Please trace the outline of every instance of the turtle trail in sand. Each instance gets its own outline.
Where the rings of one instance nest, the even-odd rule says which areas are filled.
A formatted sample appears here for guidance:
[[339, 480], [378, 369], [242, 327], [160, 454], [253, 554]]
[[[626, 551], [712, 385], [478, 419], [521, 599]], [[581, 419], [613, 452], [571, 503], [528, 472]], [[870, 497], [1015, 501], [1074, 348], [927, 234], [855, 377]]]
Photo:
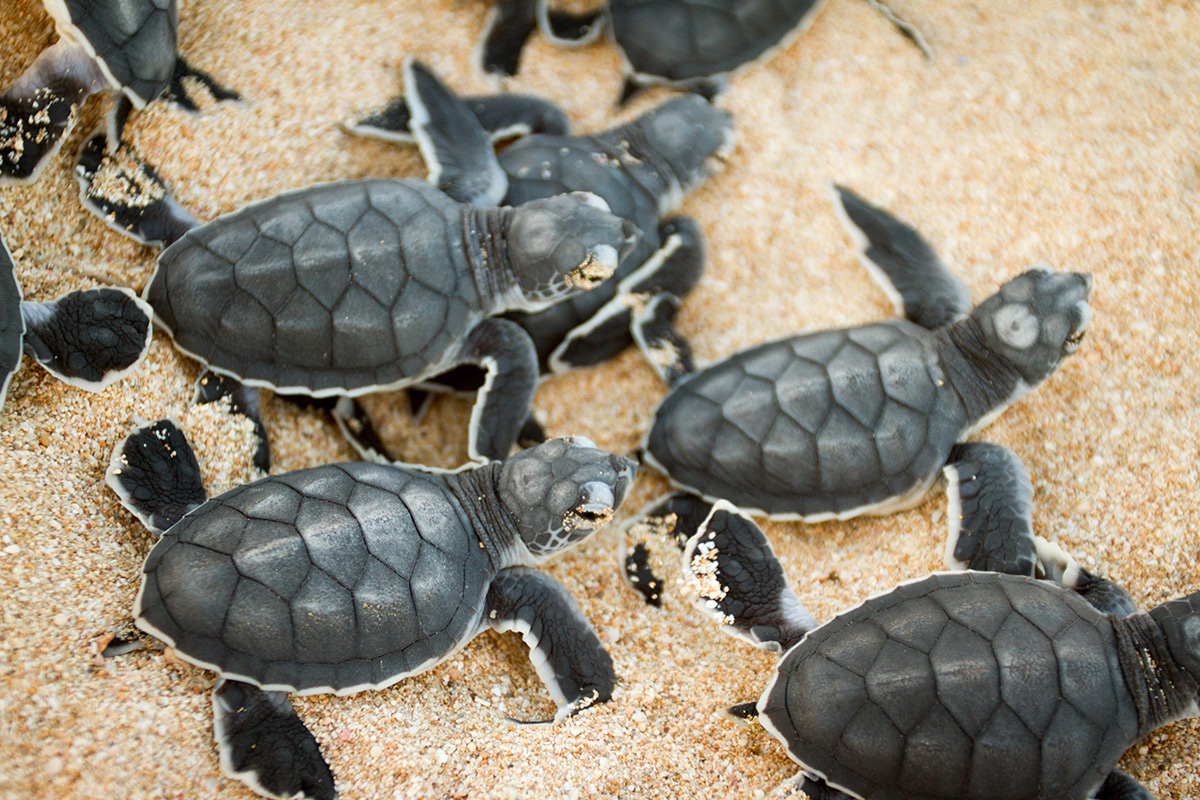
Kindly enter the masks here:
[[1140, 613], [1126, 591], [1080, 567], [1064, 550], [1032, 534], [1029, 477], [1014, 456], [992, 445], [973, 443], [956, 447], [951, 482], [947, 563], [961, 568], [958, 555], [977, 551], [980, 542], [1008, 542], [1013, 553], [1034, 553], [1040, 581], [1029, 576], [1029, 559], [993, 553], [986, 569], [938, 573], [902, 584], [818, 625], [791, 590], [762, 530], [747, 516], [723, 500], [713, 506], [693, 498], [677, 517], [675, 535], [688, 537], [683, 555], [684, 592], [728, 633], [783, 656], [760, 700], [730, 707], [730, 717], [758, 720], [801, 767], [793, 786], [815, 800], [929, 800], [952, 797], [964, 800], [1154, 800], [1148, 789], [1114, 766], [1127, 749], [1164, 724], [1200, 715], [1200, 591]]
[[[621, 260], [613, 277], [596, 287], [537, 313], [515, 313], [507, 316], [528, 332], [535, 343], [542, 372], [558, 373], [608, 360], [637, 339], [656, 352], [673, 352], [669, 344], [679, 339], [664, 329], [679, 302], [697, 283], [703, 268], [703, 243], [699, 225], [690, 218], [673, 215], [685, 196], [709, 177], [734, 146], [732, 115], [695, 96], [673, 98], [627, 124], [591, 135], [568, 135], [566, 117], [557, 107], [533, 97], [506, 94], [460, 99], [423, 65], [410, 60], [404, 67], [405, 95], [344, 125], [349, 132], [395, 141], [416, 141], [430, 170], [429, 180], [447, 192], [476, 203], [501, 203], [516, 206], [564, 192], [589, 191], [604, 199], [613, 213], [635, 224], [641, 232], [637, 245]], [[655, 366], [670, 380], [692, 366], [686, 354], [679, 354], [675, 363]], [[659, 318], [652, 326], [638, 311], [660, 295]], [[532, 132], [495, 154], [492, 143], [498, 136]], [[460, 375], [445, 378], [450, 385], [472, 385]]]
[[[539, 372], [535, 347], [522, 327], [496, 316], [511, 310], [538, 311], [608, 279], [636, 238], [635, 226], [609, 212], [603, 200], [586, 193], [559, 195], [511, 208], [471, 207], [418, 179], [365, 179], [319, 184], [260, 201], [200, 225], [154, 177], [158, 198], [134, 202], [122, 191], [104, 198], [103, 212], [113, 226], [142, 240], [168, 243], [143, 294], [178, 348], [212, 370], [249, 386], [269, 388], [282, 394], [331, 399], [339, 422], [355, 444], [366, 416], [354, 403], [337, 400], [408, 386], [468, 363], [486, 373], [471, 417], [467, 453], [474, 462], [507, 456], [529, 414]], [[80, 180], [86, 185], [127, 186], [140, 163], [103, 157], [81, 161]]]
[[[619, 102], [623, 104], [645, 86], [665, 85], [697, 92], [709, 98], [724, 90], [730, 74], [763, 58], [806, 29], [824, 5], [824, 0], [609, 0], [603, 9], [579, 15], [551, 8], [549, 0], [495, 0], [479, 50], [485, 71], [508, 76], [517, 73], [521, 50], [536, 28], [551, 42], [575, 48], [596, 40], [606, 28], [623, 56], [626, 82]], [[921, 33], [901, 19], [881, 0], [868, 0], [928, 57], [933, 56]]]
[[116, 151], [127, 117], [133, 108], [141, 109], [161, 96], [189, 111], [198, 109], [187, 93], [188, 83], [200, 83], [217, 101], [239, 99], [239, 94], [219, 86], [209, 75], [190, 66], [177, 51], [178, 13], [175, 0], [43, 0], [46, 10], [54, 20], [59, 39], [45, 50], [0, 98], [0, 183], [35, 181], [71, 128], [84, 101], [92, 94], [109, 90], [119, 93], [107, 119], [107, 133], [96, 134], [84, 148]]
[[22, 354], [29, 356], [62, 382], [91, 391], [100, 391], [136, 368], [148, 350], [152, 335], [151, 308], [128, 289], [104, 287], [69, 292], [51, 301], [39, 302], [23, 300], [11, 254], [0, 234], [0, 410], [4, 404], [10, 380], [20, 366]]
[[171, 646], [179, 657], [220, 674], [212, 698], [221, 769], [267, 797], [324, 800], [335, 797], [334, 780], [313, 736], [296, 715], [284, 693], [349, 693], [385, 687], [435, 666], [487, 628], [521, 633], [536, 669], [559, 708], [556, 720], [610, 699], [615, 681], [612, 661], [574, 599], [560, 583], [530, 568], [578, 543], [611, 520], [635, 478], [636, 464], [580, 438], [554, 439], [510, 458], [451, 474], [362, 462], [328, 465], [270, 476], [207, 499], [191, 446], [174, 422], [163, 420], [138, 427], [114, 452], [107, 480], [125, 506], [159, 537], [146, 560], [134, 611], [136, 625]]

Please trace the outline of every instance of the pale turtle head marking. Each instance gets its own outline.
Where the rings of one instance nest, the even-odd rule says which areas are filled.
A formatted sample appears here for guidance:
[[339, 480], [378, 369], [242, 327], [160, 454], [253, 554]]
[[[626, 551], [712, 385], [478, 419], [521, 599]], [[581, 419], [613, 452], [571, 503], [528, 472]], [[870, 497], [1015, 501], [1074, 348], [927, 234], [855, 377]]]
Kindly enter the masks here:
[[[581, 289], [590, 289], [613, 275], [620, 259], [631, 249], [637, 232], [633, 224], [612, 214], [604, 201], [590, 193], [573, 193], [529, 202], [513, 209], [508, 235], [508, 254], [517, 276], [518, 287], [525, 300], [522, 310], [539, 310]], [[589, 248], [584, 242], [595, 243]]]
[[551, 441], [513, 456], [502, 464], [499, 482], [499, 495], [514, 518], [525, 546], [536, 561], [540, 561], [579, 542], [611, 520], [633, 482], [637, 466], [629, 459], [600, 450], [584, 437], [568, 437]]
[[1076, 350], [1091, 320], [1091, 309], [1087, 302], [1092, 278], [1084, 273], [1059, 273], [1040, 267], [1035, 267], [1009, 281], [995, 294], [980, 304], [972, 315], [979, 325], [985, 344], [994, 355], [1016, 369], [1027, 384], [1034, 385], [1052, 373], [1065, 356]]

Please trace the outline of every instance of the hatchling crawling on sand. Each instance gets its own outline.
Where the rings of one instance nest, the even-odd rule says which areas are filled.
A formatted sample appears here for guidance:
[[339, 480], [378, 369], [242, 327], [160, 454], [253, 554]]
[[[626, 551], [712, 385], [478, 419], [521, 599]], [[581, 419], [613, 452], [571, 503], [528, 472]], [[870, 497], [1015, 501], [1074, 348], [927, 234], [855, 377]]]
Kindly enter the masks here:
[[[393, 140], [415, 139], [430, 170], [429, 180], [463, 201], [520, 205], [567, 191], [589, 191], [601, 197], [614, 213], [637, 226], [641, 233], [637, 245], [621, 260], [613, 277], [596, 287], [537, 313], [515, 313], [508, 316], [532, 336], [544, 372], [558, 373], [608, 360], [636, 339], [654, 344], [667, 334], [634, 311], [656, 295], [669, 298], [671, 311], [698, 280], [703, 267], [703, 245], [698, 223], [686, 217], [671, 216], [686, 194], [704, 181], [733, 147], [732, 116], [696, 96], [673, 98], [627, 124], [592, 135], [566, 135], [565, 116], [556, 107], [534, 98], [504, 94], [487, 97], [459, 98], [422, 64], [410, 60], [405, 66], [405, 97], [345, 124], [349, 132]], [[495, 154], [491, 141], [499, 132], [534, 131]]]
[[[637, 237], [634, 226], [610, 213], [602, 200], [588, 193], [561, 195], [511, 208], [477, 208], [462, 204], [430, 184], [417, 179], [365, 179], [322, 184], [288, 192], [200, 224], [151, 176], [151, 183], [161, 188], [157, 198], [131, 203], [120, 193], [106, 197], [104, 210], [110, 223], [142, 240], [168, 243], [143, 294], [178, 347], [213, 371], [255, 387], [318, 398], [346, 398], [407, 386], [467, 363], [486, 372], [471, 419], [467, 451], [473, 461], [507, 456], [529, 414], [538, 374], [537, 353], [524, 329], [495, 315], [512, 310], [537, 311], [595, 286], [609, 277]], [[79, 179], [86, 184], [135, 185], [145, 175], [139, 162], [99, 158], [82, 160]]]
[[573, 598], [554, 580], [530, 568], [582, 540], [611, 520], [635, 477], [636, 464], [580, 438], [554, 439], [502, 461], [451, 474], [362, 462], [327, 465], [268, 477], [207, 499], [195, 457], [181, 431], [168, 419], [138, 427], [115, 451], [107, 480], [126, 507], [160, 537], [147, 557], [134, 610], [136, 625], [169, 645], [186, 661], [220, 673], [212, 698], [221, 770], [269, 798], [334, 798], [334, 781], [313, 737], [294, 712], [284, 693], [349, 693], [385, 687], [437, 665], [486, 628], [521, 632], [538, 674], [559, 706], [557, 720], [610, 698], [615, 680], [611, 659]]
[[37, 302], [23, 300], [11, 254], [0, 234], [0, 409], [4, 404], [10, 379], [20, 365], [22, 353], [32, 358], [57, 378], [71, 385], [91, 391], [99, 391], [131, 372], [148, 352], [152, 334], [151, 309], [127, 289], [104, 287], [69, 292], [51, 301]]
[[[625, 59], [626, 82], [621, 99], [622, 104], [645, 85], [665, 84], [698, 92], [710, 97], [722, 90], [730, 74], [767, 54], [809, 25], [824, 4], [824, 0], [608, 0], [603, 10], [582, 14], [572, 14], [550, 8], [550, 0], [496, 0], [480, 47], [485, 70], [509, 76], [517, 72], [521, 50], [535, 28], [554, 43], [575, 47], [594, 41], [607, 27]], [[880, 0], [867, 0], [929, 56], [930, 51], [919, 31], [899, 18]]]
[[106, 138], [115, 147], [131, 108], [141, 109], [164, 94], [187, 110], [196, 110], [185, 89], [187, 79], [199, 81], [219, 100], [239, 98], [237, 94], [216, 84], [210, 76], [191, 67], [176, 50], [178, 14], [175, 0], [44, 0], [45, 8], [55, 21], [58, 37], [0, 98], [0, 183], [33, 181], [63, 142], [83, 102], [89, 95], [110, 90], [120, 93], [108, 119], [108, 135], [99, 135], [99, 146], [104, 148]]
[[[791, 590], [765, 536], [751, 519], [723, 500], [710, 508], [684, 550], [685, 592], [728, 633], [783, 656], [760, 700], [729, 708], [730, 716], [758, 720], [801, 768], [793, 785], [813, 800], [932, 800], [949, 797], [958, 800], [1154, 800], [1147, 788], [1114, 766], [1123, 753], [1147, 734], [1170, 722], [1200, 715], [1200, 591], [1140, 613], [1126, 591], [1080, 567], [1057, 546], [1032, 537], [1027, 514], [1019, 525], [1047, 580], [1007, 572], [969, 571], [936, 573], [880, 594], [818, 626]], [[984, 459], [984, 471], [999, 469], [1001, 481], [975, 482], [951, 520], [948, 551], [961, 548], [956, 537], [965, 532], [1009, 538], [1011, 517], [992, 518], [992, 508], [1012, 506], [1008, 490], [1032, 491], [1024, 472]], [[1025, 564], [999, 561], [996, 567], [1023, 571]]]
[[1014, 278], [972, 310], [967, 290], [913, 228], [840, 186], [834, 190], [839, 209], [869, 271], [892, 296], [905, 319], [799, 334], [741, 351], [677, 381], [661, 403], [643, 443], [644, 461], [667, 475], [673, 484], [712, 500], [725, 499], [752, 513], [809, 521], [887, 513], [917, 504], [935, 484], [953, 447], [996, 417], [1001, 411], [1050, 375], [1078, 346], [1090, 322], [1090, 275], [1033, 268]]

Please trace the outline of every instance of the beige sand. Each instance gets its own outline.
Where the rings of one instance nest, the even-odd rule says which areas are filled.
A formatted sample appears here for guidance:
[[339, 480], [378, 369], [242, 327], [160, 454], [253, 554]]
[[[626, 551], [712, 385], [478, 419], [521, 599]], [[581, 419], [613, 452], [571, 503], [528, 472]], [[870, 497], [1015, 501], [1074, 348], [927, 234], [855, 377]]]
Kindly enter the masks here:
[[[737, 115], [740, 142], [727, 168], [683, 205], [707, 231], [711, 265], [680, 319], [705, 359], [793, 330], [882, 319], [892, 308], [855, 260], [826, 195], [827, 180], [844, 182], [919, 226], [979, 298], [1034, 261], [1095, 273], [1094, 324], [1082, 347], [1047, 384], [1008, 411], [984, 433], [1022, 456], [1036, 484], [1036, 528], [1127, 586], [1144, 606], [1199, 588], [1200, 301], [1200, 8], [1193, 0], [1017, 0], [896, 3], [928, 36], [938, 58], [928, 63], [864, 2], [834, 0], [807, 33], [769, 61], [737, 76], [722, 103]], [[159, 335], [142, 370], [100, 396], [66, 387], [28, 363], [15, 377], [0, 422], [0, 795], [6, 798], [247, 798], [247, 789], [220, 776], [210, 730], [209, 674], [153, 653], [100, 661], [95, 644], [129, 613], [149, 538], [102, 482], [110, 451], [136, 419], [172, 415], [183, 420], [226, 487], [246, 474], [215, 463], [247, 456], [225, 420], [186, 412], [196, 370]], [[672, 590], [662, 611], [643, 607], [616, 570], [620, 534], [611, 529], [547, 568], [577, 595], [610, 648], [622, 680], [615, 701], [552, 728], [516, 727], [503, 718], [545, 718], [554, 710], [516, 637], [485, 634], [442, 666], [385, 692], [301, 699], [296, 706], [325, 748], [346, 799], [404, 797], [754, 797], [794, 773], [774, 739], [716, 717], [718, 706], [758, 695], [774, 661], [717, 631]], [[423, 175], [415, 152], [340, 134], [338, 121], [395, 93], [401, 59], [416, 54], [463, 91], [490, 88], [469, 60], [489, 5], [479, 0], [186, 0], [181, 3], [182, 50], [252, 101], [192, 117], [160, 104], [134, 118], [129, 134], [201, 219], [313, 181], [374, 175]], [[0, 223], [28, 298], [42, 299], [98, 282], [143, 287], [156, 254], [113, 233], [80, 208], [69, 156], [100, 117], [94, 100], [61, 154], [35, 186], [0, 189]], [[821, 619], [895, 583], [940, 567], [946, 502], [940, 494], [911, 512], [838, 524], [770, 524], [767, 529], [804, 602]], [[638, 355], [629, 351], [609, 365], [546, 382], [535, 401], [550, 434], [582, 433], [619, 452], [635, 448], [663, 391]], [[618, 54], [607, 42], [578, 51], [554, 50], [539, 39], [528, 48], [521, 77], [507, 85], [560, 101], [583, 132], [608, 125], [620, 84]], [[1200, 796], [1200, 723], [1170, 725], [1131, 751], [1122, 764], [1164, 799]], [[398, 395], [371, 403], [404, 458], [449, 466], [463, 457], [467, 404], [441, 401], [427, 424], [413, 429]], [[266, 406], [279, 471], [352, 456], [326, 418], [271, 401]], [[54, 34], [37, 0], [4, 0], [0, 21], [0, 85], [10, 83]], [[624, 518], [666, 486], [647, 471]], [[615, 117], [626, 120], [664, 97], [654, 92]]]

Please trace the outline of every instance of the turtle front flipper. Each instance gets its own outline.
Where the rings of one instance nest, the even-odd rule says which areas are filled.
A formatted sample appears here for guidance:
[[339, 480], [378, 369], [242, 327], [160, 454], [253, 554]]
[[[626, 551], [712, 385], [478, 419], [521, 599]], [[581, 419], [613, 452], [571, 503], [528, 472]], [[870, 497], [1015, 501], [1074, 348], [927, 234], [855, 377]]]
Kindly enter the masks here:
[[[534, 96], [504, 93], [499, 95], [464, 97], [464, 101], [493, 142], [506, 139], [536, 134], [565, 135], [569, 132], [569, 121], [566, 115], [558, 106]], [[410, 144], [416, 142], [409, 127], [411, 115], [407, 102], [403, 97], [397, 97], [380, 106], [369, 110], [343, 123], [342, 128], [350, 133], [393, 142]]]
[[185, 110], [197, 113], [201, 107], [192, 99], [190, 83], [200, 84], [216, 102], [237, 101], [243, 99], [239, 93], [220, 84], [208, 73], [192, 66], [182, 55], [177, 53], [174, 72], [170, 85], [165, 94], [166, 98]]
[[[695, 495], [677, 492], [657, 499], [635, 516], [634, 521], [624, 527], [625, 551], [622, 557], [623, 573], [630, 586], [642, 596], [647, 604], [661, 608], [664, 581], [655, 570], [661, 570], [665, 562], [677, 563], [677, 557], [684, 549], [688, 540], [699, 528], [711, 511], [712, 504]], [[660, 555], [659, 542], [669, 539], [673, 556]]]
[[486, 599], [486, 620], [488, 625], [499, 632], [518, 631], [530, 649], [530, 656], [538, 675], [546, 686], [558, 707], [555, 722], [595, 704], [606, 702], [611, 698], [616, 679], [612, 661], [576, 601], [559, 582], [530, 568], [516, 567], [503, 570], [492, 580]]
[[123, 506], [137, 517], [148, 529], [157, 534], [165, 532], [191, 510], [204, 503], [207, 499], [198, 462], [190, 444], [175, 422], [168, 418], [140, 425], [114, 449], [105, 480], [118, 496]]
[[108, 82], [99, 66], [83, 46], [63, 38], [42, 52], [37, 59], [0, 98], [0, 184], [33, 182], [62, 144], [65, 136], [73, 125], [79, 108], [88, 96], [107, 87]]
[[582, 324], [569, 331], [546, 361], [551, 372], [558, 373], [602, 362], [615, 356], [633, 341], [637, 343], [651, 366], [668, 385], [694, 369], [690, 345], [671, 325], [681, 299], [699, 282], [704, 266], [703, 237], [698, 224], [690, 218], [676, 217], [659, 225], [660, 248], [618, 284], [613, 297]]
[[915, 26], [898, 16], [892, 8], [882, 0], [867, 0], [868, 4], [880, 13], [904, 36], [910, 40], [927, 59], [933, 59], [933, 52], [922, 33]]
[[428, 181], [456, 200], [478, 206], [495, 206], [502, 202], [508, 188], [508, 179], [497, 159], [489, 137], [467, 104], [441, 83], [435, 75], [420, 63], [410, 59], [404, 66], [405, 95], [411, 115], [409, 125], [429, 170]]
[[104, 287], [70, 292], [48, 302], [21, 301], [21, 312], [25, 325], [23, 351], [63, 382], [91, 391], [100, 391], [133, 370], [148, 351], [152, 335], [152, 311], [148, 305], [127, 289]]
[[337, 797], [333, 776], [315, 738], [299, 718], [283, 692], [266, 691], [246, 683], [222, 678], [213, 688], [214, 735], [218, 748], [222, 773], [244, 783], [255, 792], [266, 797], [293, 800], [332, 800]]
[[1093, 796], [1097, 800], [1156, 800], [1155, 796], [1143, 785], [1127, 773], [1120, 770], [1113, 770]]
[[558, 9], [550, 9], [548, 0], [540, 0], [536, 6], [538, 27], [543, 36], [556, 45], [568, 47], [581, 47], [596, 41], [604, 30], [605, 20], [603, 9], [577, 14]]
[[270, 470], [270, 452], [268, 436], [262, 417], [260, 403], [260, 390], [255, 387], [248, 387], [232, 378], [205, 370], [196, 382], [192, 401], [193, 405], [199, 405], [220, 402], [228, 397], [229, 413], [246, 417], [252, 422], [257, 443], [253, 458], [254, 467], [265, 474]]
[[860, 261], [893, 302], [897, 311], [914, 323], [930, 329], [939, 328], [968, 313], [972, 306], [970, 296], [964, 284], [946, 268], [934, 250], [914, 228], [846, 188], [833, 183], [831, 187], [838, 216], [856, 246]]
[[132, 238], [140, 243], [165, 248], [200, 224], [175, 198], [163, 178], [153, 166], [146, 162], [128, 145], [121, 143], [110, 152], [108, 135], [101, 130], [86, 140], [79, 151], [76, 170], [82, 204], [111, 228]]
[[505, 76], [515, 75], [518, 70], [521, 51], [537, 26], [537, 4], [545, 0], [496, 0], [486, 24], [479, 48], [481, 66], [487, 73]]
[[1127, 591], [1110, 580], [1086, 570], [1075, 559], [1060, 546], [1039, 536], [1036, 539], [1038, 577], [1055, 582], [1078, 593], [1094, 607], [1103, 613], [1126, 617], [1138, 610], [1136, 604]]
[[21, 362], [25, 324], [21, 309], [22, 293], [16, 275], [14, 262], [1, 233], [0, 235], [0, 410], [4, 405], [10, 380], [19, 367]]
[[684, 592], [695, 595], [694, 604], [718, 622], [723, 631], [748, 641], [765, 651], [784, 652], [801, 639], [818, 624], [789, 587], [782, 569], [761, 529], [748, 517], [727, 501], [718, 501], [686, 546], [683, 554]]
[[529, 416], [538, 378], [538, 367], [536, 351], [528, 335], [516, 323], [498, 318], [486, 318], [476, 325], [467, 337], [457, 359], [458, 364], [470, 363], [485, 369], [487, 373], [472, 411], [467, 452], [473, 460], [498, 460], [507, 456]]
[[1032, 485], [1027, 471], [1014, 453], [1001, 445], [974, 442], [955, 445], [943, 470], [947, 480], [948, 526], [945, 560], [948, 569], [971, 569], [1034, 576], [1038, 558], [1037, 545], [1032, 528]]

